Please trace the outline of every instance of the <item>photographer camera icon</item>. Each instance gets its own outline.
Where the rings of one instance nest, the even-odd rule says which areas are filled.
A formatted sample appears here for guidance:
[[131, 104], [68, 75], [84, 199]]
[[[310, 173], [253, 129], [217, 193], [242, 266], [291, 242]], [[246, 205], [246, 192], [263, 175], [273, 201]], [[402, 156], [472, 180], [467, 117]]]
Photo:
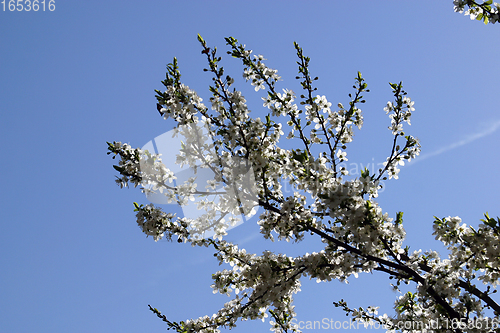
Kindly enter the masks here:
[[248, 219], [255, 214], [258, 203], [257, 191], [253, 170], [251, 164], [247, 159], [237, 156], [232, 156], [227, 152], [217, 148], [207, 126], [202, 122], [181, 125], [155, 138], [142, 147], [143, 154], [140, 158], [140, 166], [142, 178], [141, 184], [148, 200], [153, 203], [160, 204], [178, 203], [181, 207], [184, 215], [183, 219], [189, 226], [189, 231], [192, 237], [200, 239], [204, 238], [219, 237], [225, 235], [226, 231], [242, 224], [244, 219]]

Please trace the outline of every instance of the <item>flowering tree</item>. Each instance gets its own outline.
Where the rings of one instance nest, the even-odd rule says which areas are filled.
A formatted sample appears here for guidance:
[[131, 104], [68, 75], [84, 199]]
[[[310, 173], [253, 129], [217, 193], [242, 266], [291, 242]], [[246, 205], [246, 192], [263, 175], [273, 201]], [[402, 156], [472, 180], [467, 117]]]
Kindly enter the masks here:
[[[243, 76], [257, 91], [264, 90], [265, 116], [253, 118], [240, 91], [233, 88], [234, 79], [225, 73], [216, 49], [208, 46], [202, 37], [198, 36], [213, 79], [209, 108], [196, 93], [182, 82], [177, 60], [167, 66], [165, 90], [157, 91], [158, 109], [162, 117], [175, 119], [178, 133], [188, 131], [176, 162], [200, 169], [210, 169], [214, 176], [203, 189], [199, 189], [194, 176], [181, 183], [175, 183], [176, 175], [162, 163], [159, 155], [118, 142], [108, 143], [109, 154], [119, 157], [117, 184], [140, 186], [146, 194], [159, 190], [170, 201], [185, 205], [196, 196], [203, 198], [199, 205], [205, 212], [196, 218], [178, 217], [155, 206], [134, 204], [138, 224], [147, 235], [213, 248], [218, 262], [232, 266], [213, 274], [213, 292], [229, 295], [231, 299], [214, 315], [178, 322], [172, 321], [155, 308], [149, 308], [171, 328], [178, 332], [219, 332], [220, 327], [235, 327], [238, 319], [263, 319], [271, 315], [272, 330], [279, 332], [300, 332], [294, 321], [293, 295], [301, 289], [300, 277], [309, 277], [320, 281], [345, 280], [360, 273], [376, 271], [384, 272], [395, 281], [393, 288], [398, 291], [401, 284], [415, 284], [415, 291], [403, 293], [395, 302], [395, 316], [378, 315], [376, 307], [352, 309], [344, 300], [335, 301], [335, 305], [359, 321], [383, 324], [390, 331], [418, 331], [431, 328], [437, 332], [489, 332], [499, 321], [500, 305], [491, 298], [500, 277], [500, 220], [487, 215], [478, 228], [468, 227], [457, 217], [435, 218], [434, 234], [449, 250], [448, 258], [441, 258], [436, 251], [412, 251], [404, 246], [403, 212], [391, 219], [375, 202], [383, 179], [398, 178], [399, 167], [419, 155], [420, 145], [417, 139], [404, 133], [403, 123], [409, 124], [415, 106], [400, 83], [390, 83], [394, 99], [383, 108], [390, 119], [389, 129], [393, 137], [384, 166], [373, 174], [366, 168], [359, 177], [353, 177], [341, 164], [347, 160], [347, 146], [353, 139], [354, 127], [361, 129], [364, 120], [360, 108], [367, 85], [359, 72], [355, 79], [354, 90], [346, 107], [339, 102], [334, 108], [325, 96], [315, 95], [314, 79], [309, 71], [310, 60], [296, 42], [298, 75], [303, 91], [298, 98], [292, 90], [277, 91], [277, 82], [281, 79], [276, 70], [265, 66], [263, 55], [254, 55], [233, 37], [225, 38], [231, 56], [241, 60], [244, 68]], [[258, 221], [263, 237], [270, 240], [299, 242], [306, 237], [320, 237], [324, 244], [323, 251], [294, 257], [266, 251], [260, 255], [250, 253], [223, 239], [227, 229], [234, 223], [234, 216], [257, 208], [263, 209]], [[250, 187], [242, 179], [250, 173], [254, 181]], [[292, 187], [294, 193], [287, 196], [283, 188], [284, 183]], [[203, 237], [210, 228], [214, 237]], [[243, 172], [233, 172], [242, 165], [246, 166]], [[286, 131], [286, 143], [280, 145]], [[199, 140], [206, 135], [211, 140]]]
[[482, 4], [472, 0], [454, 0], [454, 8], [455, 12], [463, 13], [465, 8], [469, 8], [465, 11], [465, 15], [469, 15], [472, 20], [476, 19], [482, 21], [486, 24], [491, 23], [493, 24], [499, 22], [500, 18], [500, 4], [496, 3], [491, 0], [485, 1]]

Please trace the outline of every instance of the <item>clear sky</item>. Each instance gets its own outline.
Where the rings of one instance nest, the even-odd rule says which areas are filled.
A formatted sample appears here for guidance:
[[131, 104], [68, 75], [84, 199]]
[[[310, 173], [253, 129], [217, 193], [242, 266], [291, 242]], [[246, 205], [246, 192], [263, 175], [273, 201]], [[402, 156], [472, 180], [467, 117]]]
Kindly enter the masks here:
[[[364, 107], [365, 125], [348, 149], [349, 163], [381, 163], [390, 151], [391, 137], [383, 107], [392, 97], [388, 82], [403, 82], [416, 107], [408, 133], [417, 136], [422, 142], [422, 156], [401, 170], [399, 181], [389, 181], [378, 199], [383, 209], [393, 216], [403, 210], [410, 248], [437, 249], [445, 253], [432, 235], [433, 216], [461, 216], [467, 224], [477, 225], [484, 212], [500, 216], [499, 197], [500, 179], [498, 175], [500, 127], [499, 88], [500, 25], [487, 25], [453, 12], [452, 0], [386, 1], [103, 1], [57, 1], [54, 12], [0, 12], [0, 120], [1, 152], [0, 332], [162, 332], [167, 327], [148, 310], [148, 303], [164, 312], [172, 321], [213, 314], [228, 298], [211, 294], [211, 274], [219, 268], [209, 250], [147, 238], [136, 225], [132, 202], [148, 203], [138, 189], [121, 190], [114, 183], [113, 159], [106, 155], [106, 141], [123, 141], [137, 148], [172, 128], [156, 112], [154, 89], [161, 89], [167, 63], [177, 56], [184, 81], [208, 101], [210, 76], [201, 70], [206, 64], [196, 37], [199, 32], [211, 46], [217, 45], [226, 67], [235, 77], [241, 77], [240, 62], [225, 55], [224, 37], [233, 36], [257, 53], [263, 54], [284, 79], [281, 85], [299, 91], [293, 44], [296, 40], [311, 59], [311, 72], [319, 77], [318, 94], [326, 95], [332, 103], [347, 103], [357, 71], [361, 71], [370, 89]], [[334, 282], [329, 284], [304, 281], [303, 290], [296, 298], [298, 320], [347, 319], [331, 302], [345, 298], [352, 307], [379, 305], [391, 314], [391, 305], [397, 295], [390, 291], [388, 278], [381, 273], [353, 279], [349, 285]], [[250, 252], [271, 249], [293, 255], [320, 250], [320, 242], [314, 238], [295, 246], [269, 243], [261, 239], [254, 219], [231, 231], [227, 239], [242, 243]], [[250, 109], [262, 110], [261, 94], [243, 85]], [[267, 332], [269, 323], [243, 323], [237, 332]]]

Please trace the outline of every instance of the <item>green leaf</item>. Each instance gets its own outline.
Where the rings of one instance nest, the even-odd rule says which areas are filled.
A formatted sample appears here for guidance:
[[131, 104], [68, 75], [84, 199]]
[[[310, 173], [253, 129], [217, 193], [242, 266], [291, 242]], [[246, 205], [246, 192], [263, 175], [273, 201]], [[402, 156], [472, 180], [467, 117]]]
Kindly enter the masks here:
[[121, 173], [124, 169], [124, 167], [116, 166], [118, 165], [113, 165], [113, 168], [119, 172]]
[[[303, 163], [308, 160], [308, 155], [307, 151], [303, 151], [303, 152], [299, 154], [295, 151], [292, 151], [292, 158], [298, 161], [298, 162]], [[298, 151], [300, 151], [299, 149]]]
[[395, 224], [398, 225], [402, 224], [403, 222], [403, 212], [397, 212]]
[[361, 171], [361, 175], [362, 177], [366, 177], [369, 176], [369, 169], [368, 171], [367, 167], [365, 167], [364, 170]]

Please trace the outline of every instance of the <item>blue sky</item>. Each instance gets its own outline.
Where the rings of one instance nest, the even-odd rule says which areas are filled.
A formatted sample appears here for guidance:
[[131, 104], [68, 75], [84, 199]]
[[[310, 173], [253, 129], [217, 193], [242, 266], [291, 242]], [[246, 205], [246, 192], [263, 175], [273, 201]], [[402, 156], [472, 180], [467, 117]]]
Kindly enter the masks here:
[[[0, 12], [0, 96], [2, 159], [0, 258], [0, 332], [163, 332], [166, 326], [147, 309], [148, 303], [161, 310], [173, 321], [214, 313], [228, 298], [211, 294], [211, 274], [219, 268], [210, 251], [144, 237], [135, 223], [132, 202], [148, 202], [138, 189], [121, 190], [114, 183], [113, 159], [106, 155], [106, 141], [122, 141], [138, 148], [172, 127], [157, 114], [153, 89], [161, 89], [167, 63], [177, 56], [184, 81], [208, 101], [210, 76], [202, 71], [206, 63], [195, 35], [200, 33], [211, 46], [216, 45], [223, 57], [226, 49], [223, 38], [232, 35], [257, 53], [263, 54], [284, 79], [280, 86], [298, 90], [293, 40], [298, 42], [311, 59], [311, 72], [319, 77], [318, 92], [334, 103], [347, 103], [357, 71], [361, 71], [370, 89], [363, 107], [365, 125], [348, 149], [349, 163], [381, 163], [390, 150], [391, 136], [383, 107], [392, 97], [388, 82], [403, 82], [416, 107], [408, 133], [417, 136], [422, 142], [422, 157], [401, 169], [399, 181], [389, 181], [378, 199], [383, 209], [392, 215], [403, 210], [410, 248], [444, 250], [432, 237], [433, 216], [461, 216], [466, 223], [476, 225], [484, 212], [499, 216], [498, 144], [500, 137], [499, 81], [500, 26], [483, 24], [454, 13], [452, 1], [345, 1], [257, 1], [106, 1], [57, 1], [54, 12]], [[379, 305], [390, 313], [395, 294], [390, 291], [389, 280], [382, 273], [354, 278], [348, 286], [337, 282], [326, 284], [306, 281], [295, 302], [299, 320], [347, 319], [332, 303], [344, 297], [352, 307]], [[293, 255], [320, 250], [320, 242], [314, 238], [298, 245], [270, 244], [259, 237], [256, 221], [250, 221], [231, 231], [228, 238], [257, 253], [267, 248]], [[262, 109], [260, 95], [247, 86], [241, 86], [252, 109]], [[242, 74], [239, 61], [226, 56], [222, 64], [237, 78]], [[268, 331], [268, 323], [243, 323], [237, 332]]]

